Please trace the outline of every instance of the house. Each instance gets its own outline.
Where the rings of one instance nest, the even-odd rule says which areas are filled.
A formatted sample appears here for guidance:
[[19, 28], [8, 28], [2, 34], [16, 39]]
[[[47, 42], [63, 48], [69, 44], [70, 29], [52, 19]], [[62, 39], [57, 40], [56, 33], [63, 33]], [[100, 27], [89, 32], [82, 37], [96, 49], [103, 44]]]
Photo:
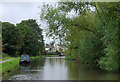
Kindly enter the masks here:
[[52, 46], [45, 46], [45, 50], [48, 51], [49, 51], [54, 47]]
[[59, 44], [55, 44], [55, 47], [56, 51], [60, 52], [65, 51], [66, 47], [63, 46]]

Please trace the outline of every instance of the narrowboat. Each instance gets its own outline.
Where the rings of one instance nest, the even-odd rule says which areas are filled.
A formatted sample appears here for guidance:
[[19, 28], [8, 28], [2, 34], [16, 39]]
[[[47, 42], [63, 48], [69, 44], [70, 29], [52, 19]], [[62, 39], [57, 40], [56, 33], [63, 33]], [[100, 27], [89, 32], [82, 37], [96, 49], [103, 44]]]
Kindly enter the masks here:
[[29, 55], [25, 54], [23, 54], [22, 56], [21, 54], [20, 63], [20, 64], [23, 63], [30, 63], [30, 59]]

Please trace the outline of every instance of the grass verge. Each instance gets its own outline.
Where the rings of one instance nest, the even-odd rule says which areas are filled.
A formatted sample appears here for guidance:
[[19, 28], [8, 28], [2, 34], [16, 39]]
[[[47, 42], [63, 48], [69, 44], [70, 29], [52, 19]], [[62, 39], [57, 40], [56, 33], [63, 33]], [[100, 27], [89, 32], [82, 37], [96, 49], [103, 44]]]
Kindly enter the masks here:
[[59, 55], [42, 55], [39, 57], [59, 57]]
[[[18, 57], [14, 59], [6, 62], [2, 63], [2, 65], [0, 65], [0, 68], [3, 68], [1, 69], [0, 70], [1, 72], [2, 70], [2, 76], [5, 77], [9, 75], [9, 73], [13, 71], [19, 67], [19, 65], [20, 57]], [[30, 59], [33, 59], [43, 57], [59, 57], [59, 55], [42, 55], [40, 56], [30, 57]], [[11, 58], [13, 57], [7, 57], [9, 58], [4, 58], [4, 60], [6, 60]], [[3, 61], [3, 60], [2, 59], [2, 61]]]
[[59, 57], [59, 55], [39, 55], [41, 56], [30, 57], [30, 59], [32, 59], [42, 57]]
[[0, 59], [0, 62], [6, 60], [14, 58], [12, 57], [8, 57]]
[[75, 58], [71, 56], [67, 56], [66, 58], [65, 56], [65, 60], [77, 60]]
[[5, 76], [10, 72], [14, 71], [18, 66], [19, 68], [19, 63], [20, 57], [16, 58], [10, 61], [8, 61], [4, 63], [2, 63], [2, 75]]

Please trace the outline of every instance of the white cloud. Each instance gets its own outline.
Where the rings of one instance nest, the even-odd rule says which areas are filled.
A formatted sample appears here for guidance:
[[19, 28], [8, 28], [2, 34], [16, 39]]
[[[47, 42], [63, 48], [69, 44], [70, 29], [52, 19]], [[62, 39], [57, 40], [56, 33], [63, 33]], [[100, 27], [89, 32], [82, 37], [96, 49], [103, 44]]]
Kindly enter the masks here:
[[2, 16], [1, 20], [4, 21], [8, 21], [15, 24], [20, 22], [22, 20], [33, 18], [33, 19], [37, 19], [38, 20], [39, 19], [39, 15], [36, 13], [40, 11], [41, 10], [37, 7], [42, 3], [38, 4], [40, 3], [2, 3], [1, 5], [0, 3], [1, 8], [1, 12]]
[[[24, 2], [10, 2], [6, 3], [0, 3], [0, 21], [5, 22], [9, 22], [14, 24], [19, 23], [23, 20], [32, 19], [36, 19], [39, 25], [40, 23], [43, 30], [44, 29], [48, 26], [46, 24], [40, 21], [40, 14], [39, 16], [38, 12], [41, 13], [39, 12], [41, 11], [39, 7], [38, 9], [39, 5], [41, 7], [42, 6], [42, 2], [37, 3], [35, 2], [26, 2], [28, 3]], [[53, 41], [50, 37], [50, 39], [45, 36], [45, 33], [43, 33], [44, 37], [45, 43], [51, 43], [49, 42]], [[52, 3], [53, 2], [49, 3], [52, 4]]]

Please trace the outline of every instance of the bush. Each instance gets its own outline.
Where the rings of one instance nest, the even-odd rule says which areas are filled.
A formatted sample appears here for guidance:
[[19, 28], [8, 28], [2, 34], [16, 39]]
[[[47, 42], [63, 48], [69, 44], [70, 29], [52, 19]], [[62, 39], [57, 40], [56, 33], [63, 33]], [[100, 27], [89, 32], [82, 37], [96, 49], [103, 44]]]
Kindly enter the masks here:
[[70, 56], [65, 57], [65, 60], [75, 60], [75, 59], [72, 55]]
[[117, 71], [115, 72], [119, 71], [119, 64], [118, 55], [119, 57], [118, 53], [118, 49], [114, 49], [113, 45], [112, 47], [107, 47], [109, 48], [104, 49], [104, 53], [106, 53], [104, 57], [101, 57], [99, 62], [100, 68], [101, 68], [108, 71]]
[[2, 58], [9, 57], [7, 54], [3, 53], [2, 54]]
[[119, 67], [118, 62], [112, 59], [113, 58], [102, 57], [101, 59], [100, 57], [99, 65], [100, 63], [100, 68], [108, 71], [116, 71], [117, 72]]

